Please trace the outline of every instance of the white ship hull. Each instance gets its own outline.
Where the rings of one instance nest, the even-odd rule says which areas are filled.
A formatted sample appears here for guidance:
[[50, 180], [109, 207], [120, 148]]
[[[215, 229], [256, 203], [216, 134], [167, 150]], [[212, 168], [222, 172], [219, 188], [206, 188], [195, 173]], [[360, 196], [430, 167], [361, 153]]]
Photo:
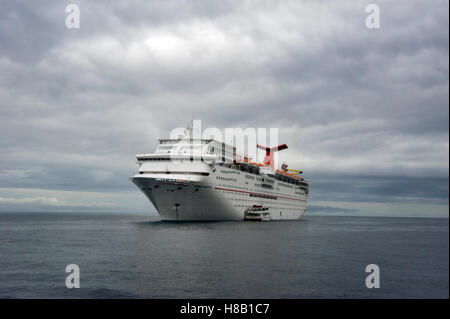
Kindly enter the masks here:
[[[257, 205], [268, 208], [271, 220], [287, 220], [300, 218], [306, 210], [307, 196], [304, 190], [297, 186], [273, 179], [267, 176], [260, 176], [239, 171], [235, 169], [217, 165], [213, 166], [201, 163], [195, 164], [183, 164], [183, 173], [179, 164], [171, 164], [167, 163], [165, 169], [167, 173], [152, 174], [142, 171], [131, 178], [134, 184], [146, 195], [158, 212], [162, 220], [169, 221], [211, 221], [244, 220], [246, 210], [253, 205]], [[271, 181], [272, 188], [262, 187], [262, 180]], [[192, 169], [197, 173], [190, 175], [188, 169]]]

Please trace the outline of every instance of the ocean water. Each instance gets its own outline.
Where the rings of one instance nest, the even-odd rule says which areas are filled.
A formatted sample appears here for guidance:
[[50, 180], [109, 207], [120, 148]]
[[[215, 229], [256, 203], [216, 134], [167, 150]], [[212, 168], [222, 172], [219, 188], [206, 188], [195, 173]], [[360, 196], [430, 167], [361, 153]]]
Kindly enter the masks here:
[[[0, 298], [449, 298], [449, 226], [447, 219], [347, 217], [330, 217], [306, 216], [297, 221], [253, 222], [168, 223], [150, 215], [66, 213], [1, 213], [0, 218]], [[66, 275], [65, 269], [67, 264], [77, 264], [80, 269], [80, 289], [68, 289], [65, 285]], [[380, 289], [368, 289], [365, 285], [366, 274], [365, 267], [369, 264], [377, 264], [380, 269]]]

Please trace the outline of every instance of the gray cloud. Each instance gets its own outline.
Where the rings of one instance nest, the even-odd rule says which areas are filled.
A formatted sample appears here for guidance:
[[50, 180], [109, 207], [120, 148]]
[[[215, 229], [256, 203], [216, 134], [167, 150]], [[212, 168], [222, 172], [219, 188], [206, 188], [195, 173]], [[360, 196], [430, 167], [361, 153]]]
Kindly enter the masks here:
[[308, 205], [306, 215], [318, 215], [322, 214], [327, 215], [334, 215], [332, 214], [340, 215], [344, 214], [346, 215], [350, 215], [357, 212], [355, 209], [349, 209], [337, 207], [329, 206], [312, 205]]
[[[441, 185], [448, 179], [449, 148], [448, 97], [448, 65], [449, 43], [447, 1], [378, 1], [381, 8], [381, 29], [371, 31], [364, 26], [366, 1], [286, 1], [280, 2], [198, 1], [192, 2], [170, 1], [79, 1], [81, 12], [81, 28], [77, 30], [65, 28], [65, 4], [59, 1], [39, 0], [35, 5], [22, 1], [5, 1], [0, 15], [0, 187], [111, 192], [131, 191], [132, 187], [127, 178], [135, 170], [134, 154], [152, 151], [158, 138], [168, 134], [172, 128], [184, 125], [191, 116], [202, 119], [205, 125], [219, 127], [279, 127], [280, 139], [291, 147], [288, 152], [279, 157], [304, 170], [307, 178], [318, 178], [317, 200], [327, 197], [336, 199], [378, 201], [418, 198], [425, 198], [433, 202], [448, 197], [448, 190]], [[373, 186], [359, 188], [356, 196], [344, 196], [335, 181], [346, 180], [349, 186], [354, 179], [348, 176], [362, 176]], [[408, 178], [438, 187], [425, 190], [425, 195], [410, 187]], [[323, 175], [330, 176], [330, 187], [320, 182]]]
[[407, 203], [432, 203], [444, 205], [449, 205], [449, 195], [448, 178], [417, 177], [387, 176], [341, 176], [337, 178], [333, 175], [317, 175], [313, 174], [311, 177], [312, 182], [311, 189], [311, 199], [314, 201], [321, 201], [384, 202]]

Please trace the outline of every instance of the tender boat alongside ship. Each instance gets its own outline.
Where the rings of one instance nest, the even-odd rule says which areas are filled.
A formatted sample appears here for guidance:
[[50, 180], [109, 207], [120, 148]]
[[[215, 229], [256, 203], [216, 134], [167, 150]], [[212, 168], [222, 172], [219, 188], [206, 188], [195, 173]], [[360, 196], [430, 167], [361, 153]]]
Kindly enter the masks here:
[[146, 195], [158, 212], [162, 220], [171, 221], [207, 221], [230, 220], [284, 220], [300, 218], [306, 210], [309, 188], [309, 183], [299, 176], [303, 172], [296, 170], [288, 170], [284, 163], [280, 170], [274, 168], [273, 153], [288, 148], [285, 144], [270, 148], [258, 144], [257, 147], [267, 152], [263, 163], [252, 162], [247, 156], [237, 153], [236, 148], [213, 139], [193, 139], [189, 129], [187, 134], [177, 139], [160, 139], [155, 153], [135, 155], [139, 166], [137, 173], [129, 179]]

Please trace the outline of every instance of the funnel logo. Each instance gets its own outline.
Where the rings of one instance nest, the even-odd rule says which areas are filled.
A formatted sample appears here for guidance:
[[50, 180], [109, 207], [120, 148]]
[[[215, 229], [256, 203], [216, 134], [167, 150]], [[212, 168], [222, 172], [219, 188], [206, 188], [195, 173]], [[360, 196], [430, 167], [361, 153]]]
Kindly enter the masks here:
[[257, 144], [257, 147], [266, 151], [265, 156], [263, 162], [264, 164], [269, 165], [272, 170], [274, 169], [274, 152], [275, 152], [286, 149], [288, 148], [286, 144], [279, 145], [275, 147], [270, 148], [270, 147], [263, 146], [259, 144]]

